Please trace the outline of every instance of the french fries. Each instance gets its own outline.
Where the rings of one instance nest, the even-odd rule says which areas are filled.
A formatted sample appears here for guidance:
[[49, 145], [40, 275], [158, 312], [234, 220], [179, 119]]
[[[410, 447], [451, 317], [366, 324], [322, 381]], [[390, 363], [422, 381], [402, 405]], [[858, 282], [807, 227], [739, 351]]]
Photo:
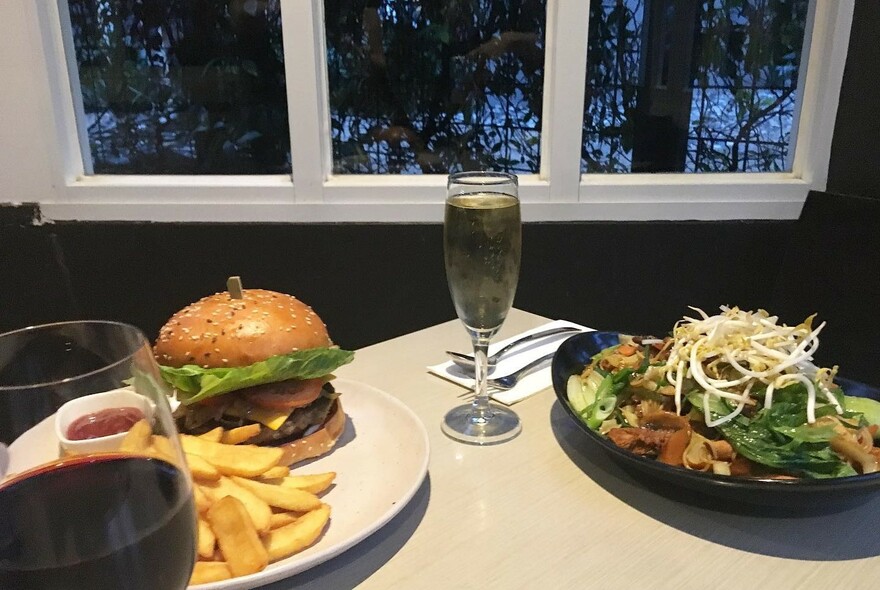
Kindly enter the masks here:
[[213, 429], [198, 436], [204, 440], [208, 440], [212, 442], [221, 442], [224, 431], [222, 427], [218, 426]]
[[285, 512], [273, 513], [270, 519], [270, 529], [275, 529], [295, 522], [300, 515], [299, 513], [288, 511], [283, 511]]
[[252, 424], [224, 431], [220, 440], [223, 444], [240, 444], [250, 439], [259, 434], [261, 427], [259, 423], [252, 423]]
[[280, 449], [241, 444], [257, 434], [253, 428], [244, 427], [228, 430], [216, 429], [198, 437], [181, 435], [180, 439], [194, 482], [194, 498], [199, 515], [198, 560], [190, 581], [191, 585], [226, 579], [260, 571], [269, 563], [301, 551], [315, 542], [329, 523], [330, 507], [317, 497], [331, 486], [337, 474], [331, 472], [305, 475], [292, 475], [288, 466], [278, 465], [282, 454]]
[[247, 511], [241, 501], [233, 496], [224, 496], [214, 503], [207, 513], [207, 520], [217, 539], [217, 543], [233, 576], [242, 576], [258, 572], [265, 568], [269, 561], [268, 551], [260, 539]]
[[120, 448], [120, 452], [137, 453], [144, 453], [150, 448], [152, 441], [152, 428], [149, 422], [145, 419], [141, 419], [132, 426], [126, 434], [121, 443]]
[[174, 448], [167, 437], [160, 435], [152, 435], [150, 438], [150, 452], [158, 457], [175, 465], [179, 464], [178, 463]]
[[202, 561], [200, 560], [195, 563], [189, 584], [194, 585], [224, 580], [232, 578], [232, 574], [225, 562], [219, 561]]
[[330, 513], [330, 505], [323, 504], [317, 509], [309, 512], [300, 517], [293, 523], [270, 531], [263, 541], [270, 560], [274, 561], [300, 551], [313, 543], [323, 531], [329, 519]]
[[317, 474], [297, 475], [288, 476], [280, 481], [280, 485], [304, 490], [317, 495], [327, 490], [336, 478], [336, 472], [327, 472]]
[[260, 477], [261, 480], [270, 479], [274, 479], [281, 478], [289, 476], [290, 472], [289, 466], [278, 465], [270, 469], [263, 473]]
[[[270, 563], [285, 558], [310, 546], [321, 536], [329, 521], [331, 508], [318, 497], [333, 485], [337, 473], [292, 474], [288, 466], [278, 464], [283, 454], [282, 449], [245, 444], [259, 432], [258, 424], [227, 430], [219, 427], [199, 436], [179, 435], [180, 444], [193, 480], [193, 499], [197, 514], [197, 560], [190, 579], [190, 586], [228, 579], [261, 571]], [[119, 451], [159, 458], [179, 466], [178, 454], [168, 437], [153, 434], [148, 420], [141, 420], [130, 429], [121, 443]]]
[[207, 521], [200, 516], [198, 520], [197, 532], [198, 536], [197, 541], [197, 553], [199, 557], [207, 560], [212, 559], [215, 551], [216, 537]]
[[270, 484], [233, 476], [232, 481], [251, 492], [270, 506], [292, 511], [305, 512], [317, 509], [321, 506], [321, 500], [315, 495], [300, 489]]
[[191, 585], [230, 578], [261, 570], [269, 563], [283, 559], [312, 545], [324, 531], [330, 519], [330, 507], [318, 497], [332, 486], [337, 473], [292, 474], [287, 466], [277, 464], [281, 457], [281, 450], [245, 444], [232, 444], [228, 441], [246, 441], [254, 436], [246, 430], [232, 429], [218, 433], [211, 431], [200, 437], [180, 436], [194, 480], [194, 495], [199, 515], [199, 558], [190, 580]]
[[225, 497], [234, 497], [240, 501], [251, 518], [251, 523], [259, 533], [266, 533], [270, 528], [270, 521], [272, 513], [270, 506], [266, 502], [251, 491], [239, 485], [225, 476], [214, 482], [207, 482], [199, 485], [207, 497], [214, 503]]
[[260, 447], [253, 445], [231, 445], [214, 442], [189, 435], [180, 435], [180, 441], [185, 453], [200, 456], [212, 464], [224, 475], [236, 475], [244, 477], [255, 477], [259, 476], [269, 469], [276, 466], [283, 456], [283, 450], [276, 447]]
[[186, 458], [191, 474], [196, 480], [203, 481], [216, 481], [220, 479], [221, 475], [219, 471], [209, 462], [198, 455], [186, 454]]
[[193, 486], [193, 491], [194, 501], [196, 509], [199, 514], [203, 514], [210, 508], [211, 502], [198, 485], [194, 483]]

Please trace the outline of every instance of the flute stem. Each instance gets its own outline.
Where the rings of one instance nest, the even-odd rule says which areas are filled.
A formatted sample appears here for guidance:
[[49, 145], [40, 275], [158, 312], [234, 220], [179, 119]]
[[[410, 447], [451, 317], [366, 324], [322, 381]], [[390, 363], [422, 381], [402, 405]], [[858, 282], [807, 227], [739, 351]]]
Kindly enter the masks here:
[[488, 355], [489, 337], [478, 336], [473, 338], [473, 342], [475, 363], [475, 396], [472, 403], [473, 410], [471, 419], [473, 423], [483, 424], [491, 418], [492, 414], [489, 404], [489, 398], [487, 390], [488, 364]]

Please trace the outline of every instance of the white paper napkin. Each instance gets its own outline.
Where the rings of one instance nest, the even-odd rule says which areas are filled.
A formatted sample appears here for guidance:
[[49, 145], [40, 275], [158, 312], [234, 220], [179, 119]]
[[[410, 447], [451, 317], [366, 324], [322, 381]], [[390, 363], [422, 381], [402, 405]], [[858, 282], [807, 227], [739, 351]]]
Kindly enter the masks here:
[[[506, 353], [489, 375], [490, 378], [504, 376], [538, 358], [555, 351], [563, 341], [575, 334], [575, 332], [565, 332], [523, 344]], [[546, 365], [521, 378], [517, 385], [511, 390], [496, 392], [491, 395], [492, 399], [506, 405], [511, 405], [529, 397], [551, 386], [551, 376], [550, 361]], [[473, 375], [464, 371], [451, 361], [427, 367], [429, 372], [469, 389], [473, 388]], [[490, 356], [507, 344], [526, 335], [556, 327], [569, 326], [578, 328], [584, 331], [593, 331], [593, 329], [565, 320], [556, 320], [498, 342], [493, 342], [488, 349]]]

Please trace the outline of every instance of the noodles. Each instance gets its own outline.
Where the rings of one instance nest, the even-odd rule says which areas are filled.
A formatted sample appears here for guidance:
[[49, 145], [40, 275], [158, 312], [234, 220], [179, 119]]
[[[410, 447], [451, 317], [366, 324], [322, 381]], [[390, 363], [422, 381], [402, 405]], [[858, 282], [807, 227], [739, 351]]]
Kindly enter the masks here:
[[[880, 402], [868, 398], [847, 396], [834, 381], [838, 369], [818, 367], [812, 362], [824, 324], [813, 327], [813, 316], [796, 326], [786, 326], [762, 310], [751, 312], [721, 306], [719, 314], [712, 316], [694, 307], [695, 316], [681, 319], [666, 338], [621, 335], [619, 344], [599, 351], [568, 388], [569, 403], [583, 422], [618, 447], [671, 466], [737, 477], [785, 478], [800, 477], [818, 478], [843, 477], [880, 471], [880, 447], [874, 447], [874, 437], [880, 434]], [[586, 396], [587, 386], [592, 385], [591, 394]]]

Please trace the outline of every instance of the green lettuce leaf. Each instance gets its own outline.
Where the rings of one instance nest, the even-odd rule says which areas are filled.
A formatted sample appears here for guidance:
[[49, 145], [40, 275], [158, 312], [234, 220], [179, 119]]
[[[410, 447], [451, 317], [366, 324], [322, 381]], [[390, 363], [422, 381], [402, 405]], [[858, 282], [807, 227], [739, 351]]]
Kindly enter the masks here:
[[215, 368], [206, 369], [195, 365], [186, 365], [179, 368], [160, 366], [162, 377], [178, 391], [178, 398], [183, 404], [187, 405], [242, 388], [290, 379], [308, 379], [326, 376], [339, 367], [353, 361], [354, 352], [335, 348], [315, 348], [282, 355], [278, 355], [245, 367]]

